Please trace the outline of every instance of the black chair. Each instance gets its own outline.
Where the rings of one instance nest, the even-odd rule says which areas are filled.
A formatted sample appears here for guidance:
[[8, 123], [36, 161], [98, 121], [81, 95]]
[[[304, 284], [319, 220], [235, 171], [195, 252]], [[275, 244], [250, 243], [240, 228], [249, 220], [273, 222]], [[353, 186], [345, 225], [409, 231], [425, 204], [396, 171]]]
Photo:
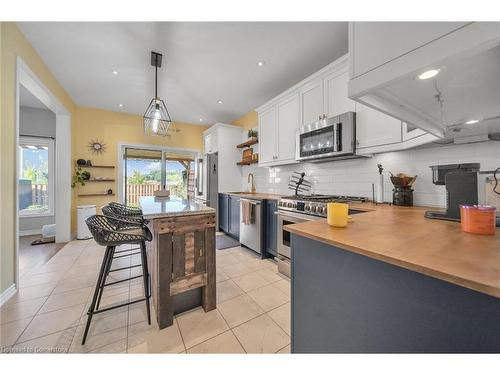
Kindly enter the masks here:
[[[152, 234], [146, 225], [131, 221], [124, 220], [114, 217], [99, 215], [94, 215], [86, 219], [86, 223], [95, 240], [99, 245], [106, 246], [106, 250], [101, 267], [91, 305], [89, 306], [87, 322], [82, 342], [84, 346], [93, 315], [114, 309], [144, 301], [146, 302], [148, 324], [151, 324], [149, 298], [150, 300], [149, 273], [147, 264], [146, 241], [152, 241]], [[132, 301], [100, 309], [99, 306], [104, 287], [131, 280], [139, 277], [143, 277], [145, 297]], [[122, 280], [106, 283], [106, 280], [109, 273], [137, 267], [142, 267], [142, 275], [130, 277]], [[141, 264], [121, 268], [111, 269], [113, 259], [134, 255], [141, 253]], [[123, 255], [115, 257], [115, 247], [126, 244], [138, 244], [140, 251], [132, 254]], [[133, 249], [128, 249], [124, 251], [129, 251]]]

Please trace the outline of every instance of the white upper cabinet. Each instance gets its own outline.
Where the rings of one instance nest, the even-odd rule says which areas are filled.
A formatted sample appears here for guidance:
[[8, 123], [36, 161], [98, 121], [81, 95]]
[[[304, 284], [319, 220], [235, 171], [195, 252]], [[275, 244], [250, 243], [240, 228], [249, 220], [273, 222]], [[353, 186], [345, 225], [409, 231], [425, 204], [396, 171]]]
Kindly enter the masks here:
[[214, 153], [218, 151], [217, 142], [217, 131], [213, 131], [209, 133], [204, 135], [204, 147], [205, 153]]
[[296, 134], [299, 128], [300, 105], [299, 100], [299, 94], [295, 94], [280, 101], [276, 106], [277, 116], [278, 159], [283, 162], [286, 161], [295, 161]]
[[354, 101], [348, 98], [348, 91], [349, 73], [347, 67], [336, 71], [326, 76], [323, 81], [324, 93], [324, 109], [327, 117], [331, 117], [339, 115], [346, 112], [355, 111], [356, 109]]
[[[401, 121], [359, 103], [356, 103], [356, 134], [358, 154], [371, 153], [371, 150], [364, 150], [362, 149], [384, 146], [388, 146], [402, 142], [402, 134]], [[384, 149], [389, 151], [389, 146]]]
[[307, 125], [312, 123], [318, 120], [325, 112], [323, 106], [323, 83], [322, 79], [316, 79], [304, 85], [300, 90], [301, 105], [302, 109], [301, 121], [301, 125]]
[[277, 147], [278, 145], [276, 119], [276, 108], [273, 106], [260, 112], [259, 113], [259, 164], [265, 164], [272, 163], [277, 157]]

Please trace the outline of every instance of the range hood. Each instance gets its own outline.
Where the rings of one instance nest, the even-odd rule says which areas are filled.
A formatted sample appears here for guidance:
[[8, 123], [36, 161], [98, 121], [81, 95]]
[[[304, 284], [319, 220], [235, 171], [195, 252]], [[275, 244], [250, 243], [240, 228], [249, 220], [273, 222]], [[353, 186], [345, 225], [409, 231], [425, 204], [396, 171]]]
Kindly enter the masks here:
[[[355, 100], [415, 126], [441, 138], [453, 138], [463, 136], [500, 133], [500, 23], [478, 23], [467, 30], [454, 33], [445, 40], [439, 40], [430, 44], [439, 44], [426, 46], [388, 63], [363, 76], [350, 80], [349, 96]], [[418, 79], [419, 74], [434, 69], [439, 73], [428, 79]]]

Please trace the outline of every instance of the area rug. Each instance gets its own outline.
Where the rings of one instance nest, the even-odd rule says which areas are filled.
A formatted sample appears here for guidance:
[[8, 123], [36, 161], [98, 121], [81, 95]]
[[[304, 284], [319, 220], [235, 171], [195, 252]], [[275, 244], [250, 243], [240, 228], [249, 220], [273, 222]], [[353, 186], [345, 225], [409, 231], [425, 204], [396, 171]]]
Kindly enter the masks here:
[[241, 244], [236, 240], [224, 234], [221, 235], [217, 235], [216, 238], [216, 248], [217, 250], [221, 250], [238, 246]]

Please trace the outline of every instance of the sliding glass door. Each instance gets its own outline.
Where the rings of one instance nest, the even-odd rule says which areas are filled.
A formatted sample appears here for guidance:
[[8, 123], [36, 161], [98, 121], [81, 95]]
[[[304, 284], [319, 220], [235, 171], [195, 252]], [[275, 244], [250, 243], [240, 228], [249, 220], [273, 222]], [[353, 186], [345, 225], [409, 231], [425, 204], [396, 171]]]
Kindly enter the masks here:
[[131, 147], [125, 147], [123, 157], [124, 157], [123, 168], [123, 198], [126, 205], [139, 206], [139, 196], [153, 196], [155, 190], [165, 189], [169, 189], [171, 198], [174, 199], [191, 199], [194, 195], [194, 155], [174, 153], [159, 149], [143, 149]]

